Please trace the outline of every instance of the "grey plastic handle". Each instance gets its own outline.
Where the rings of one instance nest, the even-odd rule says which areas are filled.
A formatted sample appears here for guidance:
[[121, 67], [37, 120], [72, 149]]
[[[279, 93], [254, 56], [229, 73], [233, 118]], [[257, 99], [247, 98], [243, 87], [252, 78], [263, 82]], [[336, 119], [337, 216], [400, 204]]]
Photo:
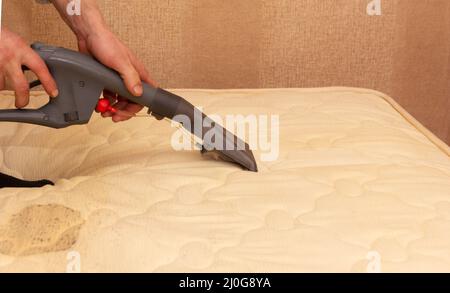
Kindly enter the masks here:
[[170, 101], [155, 103], [155, 97], [159, 90], [143, 82], [143, 94], [140, 98], [133, 96], [126, 88], [119, 74], [113, 70], [108, 68], [89, 56], [64, 48], [49, 46], [40, 43], [36, 43], [31, 46], [44, 60], [56, 82], [60, 93], [58, 97], [50, 99], [46, 105], [38, 109], [32, 110], [0, 110], [0, 121], [18, 122], [35, 124], [55, 128], [62, 128], [78, 124], [86, 124], [90, 120], [102, 91], [106, 89], [116, 93], [132, 101], [147, 107], [151, 107], [154, 114], [164, 117], [169, 117], [170, 113], [169, 109], [181, 100], [173, 97]]

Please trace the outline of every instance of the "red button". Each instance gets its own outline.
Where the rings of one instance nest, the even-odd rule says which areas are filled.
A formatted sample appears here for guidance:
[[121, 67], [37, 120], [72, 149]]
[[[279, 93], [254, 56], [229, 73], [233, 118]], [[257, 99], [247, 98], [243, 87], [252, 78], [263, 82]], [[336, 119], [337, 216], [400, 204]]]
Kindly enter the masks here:
[[110, 103], [109, 99], [105, 98], [103, 98], [99, 100], [97, 105], [96, 107], [96, 111], [102, 113], [110, 112], [115, 113], [116, 113], [117, 110], [110, 105]]

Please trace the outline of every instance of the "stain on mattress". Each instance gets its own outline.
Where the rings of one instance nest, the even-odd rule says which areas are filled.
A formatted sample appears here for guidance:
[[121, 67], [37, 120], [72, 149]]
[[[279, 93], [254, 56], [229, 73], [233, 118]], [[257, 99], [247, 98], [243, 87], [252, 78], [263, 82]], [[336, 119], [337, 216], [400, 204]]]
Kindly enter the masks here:
[[64, 206], [55, 204], [49, 204], [47, 205], [33, 205], [25, 208], [10, 218], [6, 225], [0, 227], [0, 253], [12, 256], [21, 256], [66, 250], [73, 246], [76, 242], [81, 228], [84, 222], [79, 212]]

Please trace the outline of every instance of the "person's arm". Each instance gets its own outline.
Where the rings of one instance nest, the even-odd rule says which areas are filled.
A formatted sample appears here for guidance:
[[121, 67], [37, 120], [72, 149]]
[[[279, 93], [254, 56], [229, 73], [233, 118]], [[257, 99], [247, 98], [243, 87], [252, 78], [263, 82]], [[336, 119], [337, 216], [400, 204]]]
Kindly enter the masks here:
[[[127, 46], [124, 45], [107, 26], [96, 4], [95, 0], [81, 0], [81, 15], [71, 15], [67, 14], [67, 6], [71, 0], [53, 0], [51, 1], [62, 17], [77, 37], [78, 43], [79, 51], [83, 53], [90, 54], [105, 65], [117, 71], [122, 77], [129, 91], [136, 96], [142, 95], [142, 81], [155, 85], [144, 65], [140, 62]], [[126, 112], [132, 115], [126, 115], [106, 113], [103, 116], [112, 116], [114, 121], [120, 121], [129, 119], [134, 114], [141, 110], [142, 107], [119, 97], [119, 102], [114, 107]], [[105, 91], [104, 95], [111, 98], [115, 98], [115, 94], [106, 92]]]
[[52, 97], [56, 97], [58, 94], [57, 86], [46, 65], [36, 52], [30, 48], [26, 42], [19, 36], [2, 26], [1, 32], [0, 45], [0, 90], [5, 89], [5, 82], [7, 79], [15, 93], [15, 106], [18, 108], [23, 108], [29, 103], [29, 84], [22, 70], [23, 65], [27, 67], [37, 75], [47, 93]]

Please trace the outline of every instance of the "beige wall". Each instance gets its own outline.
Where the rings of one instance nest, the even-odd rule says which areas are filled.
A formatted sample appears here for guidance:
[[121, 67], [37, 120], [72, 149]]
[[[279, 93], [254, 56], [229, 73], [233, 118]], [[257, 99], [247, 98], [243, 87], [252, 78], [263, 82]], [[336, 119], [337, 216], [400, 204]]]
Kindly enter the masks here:
[[[370, 17], [365, 13], [368, 0], [130, 0], [126, 1], [108, 0], [98, 0], [109, 25], [146, 63], [156, 80], [165, 87], [206, 88], [308, 87], [345, 85], [370, 88], [382, 91], [394, 97], [411, 113], [439, 136], [450, 143], [450, 0], [381, 0], [383, 5], [383, 16]], [[34, 5], [32, 0], [4, 0], [7, 16], [6, 23], [25, 34], [29, 40], [38, 40], [63, 46], [75, 46], [74, 39], [51, 6]]]
[[[398, 11], [396, 31], [396, 40], [394, 44], [393, 74], [390, 86], [382, 90], [390, 94], [412, 114], [416, 117], [426, 126], [450, 145], [450, 0], [422, 0], [418, 1], [402, 0], [398, 6]], [[414, 5], [408, 5], [412, 1]]]
[[31, 18], [32, 12], [29, 1], [5, 0], [7, 1], [3, 1], [2, 25], [6, 25], [9, 29], [13, 30], [18, 33], [25, 38], [30, 39], [32, 35], [31, 30]]

